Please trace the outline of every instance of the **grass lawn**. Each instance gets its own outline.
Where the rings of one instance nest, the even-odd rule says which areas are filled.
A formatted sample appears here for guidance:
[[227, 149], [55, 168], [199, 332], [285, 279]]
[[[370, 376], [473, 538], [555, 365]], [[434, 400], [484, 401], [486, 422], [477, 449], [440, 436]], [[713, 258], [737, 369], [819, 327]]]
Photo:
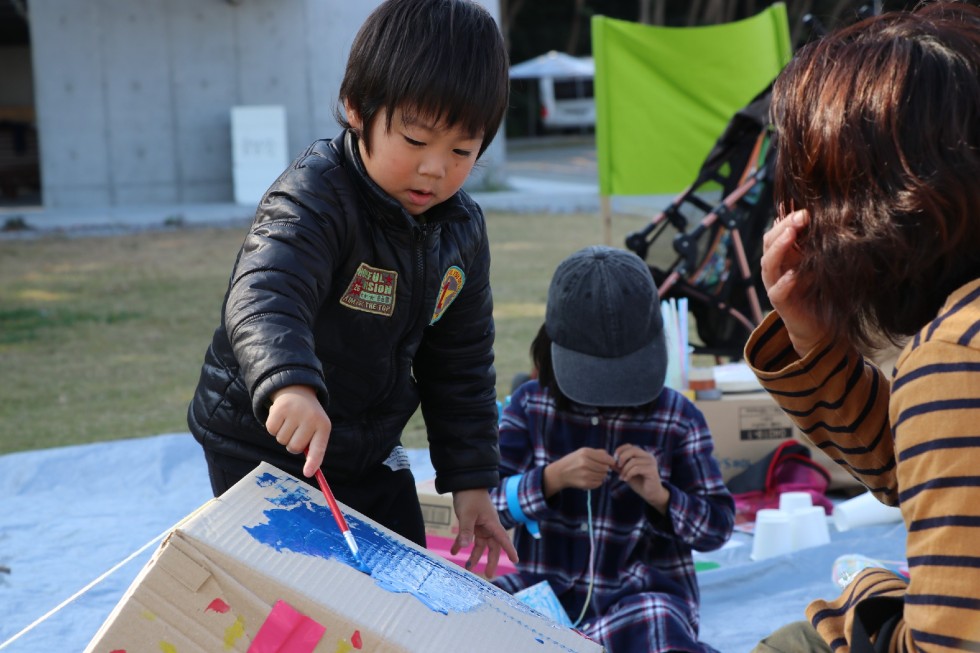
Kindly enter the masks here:
[[[100, 237], [70, 237], [55, 235], [0, 241], [0, 436], [0, 453], [186, 431], [185, 411], [197, 381], [201, 361], [217, 321], [230, 270], [246, 228], [186, 228]], [[492, 245], [492, 281], [495, 293], [496, 345], [499, 397], [507, 395], [514, 373], [527, 370], [530, 341], [543, 319], [547, 288], [554, 268], [566, 255], [585, 245], [603, 242], [603, 229], [599, 215], [493, 214], [487, 215]], [[612, 243], [621, 247], [626, 235], [646, 225], [648, 217], [615, 216]], [[424, 428], [417, 414], [405, 435], [406, 446], [425, 447]]]

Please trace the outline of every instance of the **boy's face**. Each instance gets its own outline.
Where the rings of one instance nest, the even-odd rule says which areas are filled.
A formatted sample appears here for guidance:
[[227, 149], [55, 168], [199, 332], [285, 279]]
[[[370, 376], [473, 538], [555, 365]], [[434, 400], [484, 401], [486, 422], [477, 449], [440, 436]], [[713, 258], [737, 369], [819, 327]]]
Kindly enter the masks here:
[[[442, 124], [431, 124], [427, 118], [417, 117], [411, 120], [399, 109], [394, 112], [390, 131], [386, 131], [386, 111], [379, 111], [373, 122], [370, 133], [371, 151], [370, 156], [365, 149], [363, 139], [359, 142], [360, 153], [367, 172], [373, 181], [402, 205], [409, 214], [416, 216], [451, 197], [460, 189], [475, 164], [482, 141], [482, 134], [466, 134], [458, 127], [449, 128]], [[360, 116], [348, 109], [348, 120], [352, 127], [359, 130], [363, 128]]]

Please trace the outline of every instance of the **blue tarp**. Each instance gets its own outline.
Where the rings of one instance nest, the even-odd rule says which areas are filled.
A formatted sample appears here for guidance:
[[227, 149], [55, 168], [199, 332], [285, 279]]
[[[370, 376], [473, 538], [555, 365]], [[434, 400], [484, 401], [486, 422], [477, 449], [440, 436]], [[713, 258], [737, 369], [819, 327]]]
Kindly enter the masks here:
[[[0, 565], [11, 571], [0, 575], [0, 650], [21, 653], [82, 651], [173, 525], [212, 498], [201, 449], [189, 434], [169, 434], [153, 437], [21, 453], [0, 456]], [[724, 549], [696, 557], [699, 561], [717, 563], [720, 567], [699, 573], [702, 596], [702, 639], [723, 652], [742, 653], [780, 625], [803, 618], [803, 608], [813, 598], [834, 596], [837, 592], [830, 575], [836, 557], [851, 552], [889, 561], [904, 556], [904, 527], [899, 523], [838, 533], [831, 527], [831, 543], [760, 562], [750, 561], [751, 536], [739, 532]], [[411, 450], [410, 459], [417, 479], [430, 478], [432, 470], [425, 450]]]

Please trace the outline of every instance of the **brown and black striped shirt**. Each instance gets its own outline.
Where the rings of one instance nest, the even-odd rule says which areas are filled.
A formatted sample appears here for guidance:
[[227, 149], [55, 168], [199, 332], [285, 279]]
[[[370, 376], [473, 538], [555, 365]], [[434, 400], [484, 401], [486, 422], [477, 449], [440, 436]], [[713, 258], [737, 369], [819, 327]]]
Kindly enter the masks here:
[[883, 503], [900, 506], [908, 534], [905, 546], [911, 580], [907, 581], [886, 570], [865, 569], [834, 601], [815, 600], [807, 609], [807, 616], [836, 653], [848, 652], [854, 606], [866, 597], [886, 595], [904, 597], [904, 619], [895, 630], [888, 651], [980, 651], [980, 279], [952, 293], [938, 315], [908, 342], [898, 359], [890, 384], [884, 373], [850, 347], [829, 340], [801, 359], [793, 349], [779, 315], [770, 314], [751, 336], [745, 348], [746, 359], [768, 392], [809, 438], [873, 492]]

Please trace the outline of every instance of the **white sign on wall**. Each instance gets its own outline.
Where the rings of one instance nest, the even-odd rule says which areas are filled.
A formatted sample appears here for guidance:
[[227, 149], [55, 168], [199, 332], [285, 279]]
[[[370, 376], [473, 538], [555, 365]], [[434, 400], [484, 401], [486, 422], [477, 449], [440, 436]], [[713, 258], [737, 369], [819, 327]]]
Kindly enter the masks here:
[[286, 118], [284, 106], [238, 106], [231, 109], [234, 198], [237, 204], [256, 205], [269, 187], [282, 172], [288, 163], [286, 139]]

